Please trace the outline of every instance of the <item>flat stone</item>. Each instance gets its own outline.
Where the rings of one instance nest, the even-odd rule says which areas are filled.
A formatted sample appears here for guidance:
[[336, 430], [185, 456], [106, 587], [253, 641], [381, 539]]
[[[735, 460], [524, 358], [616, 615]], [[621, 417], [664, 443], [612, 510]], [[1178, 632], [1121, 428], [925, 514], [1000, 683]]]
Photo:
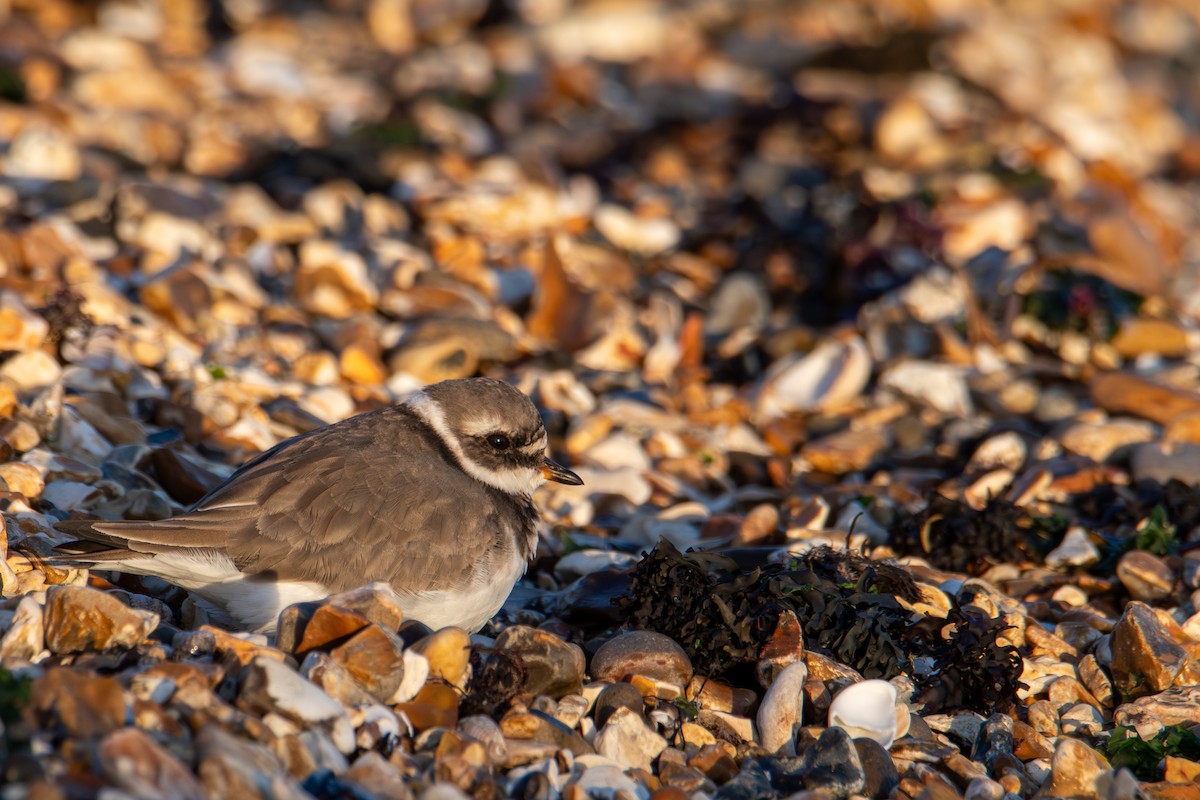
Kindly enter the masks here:
[[645, 790], [619, 767], [611, 765], [597, 765], [586, 768], [579, 777], [570, 784], [578, 792], [577, 796], [586, 798], [599, 797], [642, 797]]
[[355, 749], [354, 732], [345, 709], [321, 689], [309, 682], [283, 663], [271, 659], [259, 657], [250, 662], [242, 671], [236, 704], [242, 710], [256, 714], [275, 713], [302, 726], [315, 726], [328, 731], [340, 752], [349, 753]]
[[159, 623], [158, 614], [130, 609], [118, 599], [101, 591], [81, 586], [53, 586], [48, 591], [44, 615], [46, 646], [56, 654], [77, 653], [92, 650], [106, 650], [121, 647], [133, 647], [144, 641]]
[[1150, 607], [1141, 602], [1131, 601], [1114, 629], [1112, 636], [1112, 682], [1123, 697], [1130, 699], [1162, 691], [1170, 686], [1188, 663], [1189, 655], [1183, 645], [1173, 639]]
[[20, 493], [30, 500], [35, 500], [41, 497], [46, 484], [45, 479], [40, 471], [33, 465], [16, 461], [0, 462], [0, 479], [9, 491]]
[[351, 610], [326, 602], [314, 610], [311, 616], [303, 626], [303, 633], [293, 652], [298, 657], [302, 657], [308, 652], [315, 649], [328, 649], [345, 641], [367, 627], [370, 623], [365, 617]]
[[192, 505], [221, 483], [220, 477], [196, 464], [172, 448], [157, 448], [150, 454], [150, 463], [153, 476], [172, 498], [183, 505]]
[[277, 648], [286, 653], [295, 654], [300, 645], [307, 625], [322, 604], [315, 602], [302, 602], [285, 607], [280, 613], [278, 618], [274, 643]]
[[551, 633], [526, 626], [517, 625], [506, 628], [495, 641], [494, 648], [515, 653], [521, 657], [527, 669], [525, 691], [535, 694], [543, 694], [556, 699], [566, 695], [581, 692], [585, 666], [585, 659], [582, 649], [576, 645], [568, 643]]
[[784, 357], [771, 366], [760, 390], [757, 405], [758, 412], [764, 419], [773, 419], [799, 411], [812, 411], [834, 407], [852, 400], [860, 394], [869, 381], [872, 365], [868, 350], [860, 337], [853, 336], [841, 341], [824, 341], [803, 357]]
[[1200, 763], [1180, 757], [1165, 756], [1164, 782], [1172, 784], [1196, 784], [1200, 779]]
[[687, 765], [699, 771], [717, 784], [724, 784], [739, 774], [737, 765], [733, 757], [736, 752], [725, 741], [703, 746], [687, 760]]
[[1098, 406], [1112, 413], [1127, 413], [1165, 425], [1178, 415], [1190, 412], [1200, 411], [1200, 394], [1166, 386], [1144, 378], [1127, 373], [1114, 372], [1098, 374], [1092, 381], [1090, 388], [1092, 397]]
[[1085, 456], [1099, 463], [1124, 456], [1132, 446], [1156, 440], [1159, 435], [1158, 426], [1145, 420], [1129, 419], [1118, 419], [1098, 423], [1088, 422], [1077, 422], [1068, 427], [1059, 437], [1063, 447], [1069, 452]]
[[695, 702], [701, 707], [745, 716], [759, 699], [753, 690], [741, 687], [736, 687], [719, 680], [702, 676], [694, 676], [685, 691], [686, 698]]
[[379, 580], [360, 587], [331, 595], [324, 601], [328, 604], [339, 607], [356, 613], [390, 631], [398, 631], [405, 619], [402, 608], [402, 601], [390, 584]]
[[801, 455], [818, 471], [835, 475], [840, 475], [865, 469], [875, 460], [876, 456], [888, 446], [890, 439], [886, 428], [874, 426], [857, 430], [848, 430], [823, 436], [804, 445], [801, 449]]
[[1054, 746], [1050, 738], [1038, 732], [1030, 725], [1019, 720], [1014, 722], [1013, 735], [1013, 754], [1022, 761], [1027, 761], [1039, 758], [1048, 758], [1053, 755]]
[[1099, 785], [1100, 778], [1112, 772], [1109, 762], [1099, 753], [1080, 740], [1064, 737], [1059, 740], [1051, 761], [1051, 771], [1049, 781], [1043, 791], [1046, 796], [1071, 800], [1098, 800], [1102, 797]]
[[1147, 480], [1165, 484], [1175, 479], [1192, 486], [1200, 484], [1200, 445], [1188, 442], [1159, 442], [1155, 441], [1134, 447], [1130, 460], [1131, 473], [1135, 482]]
[[1116, 575], [1133, 599], [1150, 604], [1163, 600], [1171, 595], [1175, 584], [1175, 575], [1172, 569], [1160, 558], [1149, 552], [1135, 550], [1123, 554], [1116, 567]]
[[1114, 722], [1119, 725], [1134, 725], [1135, 719], [1146, 718], [1154, 719], [1164, 726], [1183, 724], [1200, 724], [1200, 686], [1173, 686], [1159, 693], [1141, 697], [1131, 702], [1118, 706], [1114, 713]]
[[203, 788], [188, 766], [138, 728], [125, 728], [109, 734], [100, 743], [97, 749], [98, 761], [106, 778], [118, 787], [137, 797], [170, 797], [182, 800], [202, 800], [205, 796]]
[[1189, 353], [1194, 347], [1189, 331], [1171, 320], [1157, 319], [1135, 316], [1123, 320], [1111, 342], [1112, 346], [1125, 358], [1135, 358], [1144, 354], [1156, 354], [1169, 358], [1182, 357]]
[[115, 678], [101, 677], [86, 671], [62, 667], [52, 667], [33, 682], [30, 692], [30, 706], [36, 726], [47, 731], [61, 726], [69, 735], [85, 738], [101, 736], [122, 727], [125, 723], [126, 710], [123, 689]]
[[954, 365], [914, 360], [900, 362], [886, 370], [879, 380], [880, 386], [914, 399], [931, 408], [953, 418], [968, 418], [974, 413], [964, 369]]
[[973, 453], [968, 464], [968, 471], [977, 473], [1005, 467], [1010, 470], [1019, 470], [1024, 464], [1028, 454], [1028, 448], [1023, 438], [1013, 430], [988, 437]]
[[1052, 738], [1057, 736], [1059, 732], [1057, 711], [1048, 700], [1036, 700], [1027, 707], [1026, 713], [1028, 724], [1033, 730], [1043, 736]]
[[309, 797], [285, 771], [278, 758], [265, 746], [235, 735], [216, 725], [206, 725], [195, 735], [196, 771], [207, 797], [247, 798], [253, 800], [302, 800]]
[[203, 625], [193, 633], [202, 635], [210, 641], [216, 654], [220, 657], [235, 660], [243, 666], [258, 658], [264, 658], [283, 662], [287, 656], [281, 651], [261, 642], [264, 637], [252, 634], [230, 632], [211, 625]]
[[559, 749], [569, 750], [577, 756], [589, 754], [595, 752], [592, 746], [577, 732], [545, 713], [535, 709], [527, 711], [510, 711], [500, 720], [499, 727], [505, 738], [511, 740], [529, 740], [540, 743], [553, 745]]
[[455, 689], [444, 684], [427, 683], [411, 701], [400, 703], [395, 706], [397, 712], [404, 712], [416, 730], [421, 731], [436, 727], [453, 728], [457, 722], [459, 697]]
[[331, 651], [330, 655], [371, 695], [382, 702], [387, 702], [399, 688], [404, 678], [404, 646], [398, 635], [376, 624], [370, 623]]
[[983, 764], [985, 769], [991, 770], [1001, 760], [1014, 753], [1014, 720], [1006, 714], [996, 713], [986, 719], [980, 728], [971, 756], [975, 760]]
[[654, 761], [667, 746], [666, 739], [649, 729], [644, 722], [640, 714], [625, 708], [618, 708], [612, 714], [601, 729], [597, 732], [594, 744], [597, 752], [629, 767], [650, 771]]
[[755, 741], [756, 737], [752, 720], [739, 715], [707, 709], [701, 709], [696, 721], [712, 732], [719, 738], [727, 742], [735, 744], [747, 744]]

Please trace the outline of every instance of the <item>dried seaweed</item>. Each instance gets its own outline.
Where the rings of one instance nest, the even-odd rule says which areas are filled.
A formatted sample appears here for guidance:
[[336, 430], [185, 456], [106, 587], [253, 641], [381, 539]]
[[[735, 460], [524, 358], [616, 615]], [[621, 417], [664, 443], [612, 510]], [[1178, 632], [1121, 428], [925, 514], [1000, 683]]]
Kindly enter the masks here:
[[948, 619], [924, 618], [906, 609], [897, 599], [914, 600], [917, 596], [916, 584], [904, 568], [888, 561], [872, 561], [856, 554], [820, 548], [786, 564], [769, 564], [743, 570], [731, 559], [711, 553], [682, 553], [664, 540], [634, 570], [631, 593], [618, 601], [632, 627], [658, 631], [677, 640], [689, 653], [697, 673], [720, 676], [755, 662], [784, 608], [793, 611], [804, 625], [806, 647], [855, 668], [866, 677], [887, 679], [903, 673], [911, 676], [932, 707], [962, 707], [990, 711], [1012, 704], [1022, 664], [1014, 648], [996, 644], [1003, 623], [954, 607]]
[[889, 543], [899, 555], [918, 555], [940, 569], [979, 575], [995, 564], [1012, 561], [1017, 554], [1022, 554], [1031, 560], [1040, 561], [1042, 554], [1058, 543], [1066, 527], [1051, 519], [1034, 519], [1024, 510], [1004, 500], [992, 499], [984, 509], [976, 509], [964, 502], [938, 495], [920, 513], [900, 517], [892, 528]]
[[519, 654], [501, 650], [485, 651], [473, 649], [470, 658], [472, 677], [466, 693], [460, 704], [460, 716], [483, 714], [498, 719], [507, 710], [511, 700], [523, 691], [528, 673], [526, 664]]

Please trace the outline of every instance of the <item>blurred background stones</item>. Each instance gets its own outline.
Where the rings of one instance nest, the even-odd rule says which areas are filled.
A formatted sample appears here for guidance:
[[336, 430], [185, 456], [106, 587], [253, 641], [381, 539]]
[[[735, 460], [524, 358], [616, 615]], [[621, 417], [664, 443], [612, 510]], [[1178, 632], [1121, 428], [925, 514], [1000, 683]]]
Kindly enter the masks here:
[[[217, 0], [10, 0], [0, 5], [0, 707], [3, 782], [16, 796], [755, 797], [819, 791], [825, 797], [1186, 797], [1200, 774], [1200, 557], [1200, 8], [1171, 0], [922, 3], [911, 0], [449, 0]], [[61, 568], [48, 560], [66, 516], [160, 519], [196, 501], [246, 459], [285, 438], [398, 400], [427, 382], [480, 373], [511, 380], [543, 409], [555, 455], [584, 477], [584, 487], [548, 486], [536, 497], [548, 521], [535, 562], [499, 617], [479, 635], [424, 629], [380, 586], [288, 610], [275, 641], [215, 628], [197, 599], [160, 581]]]

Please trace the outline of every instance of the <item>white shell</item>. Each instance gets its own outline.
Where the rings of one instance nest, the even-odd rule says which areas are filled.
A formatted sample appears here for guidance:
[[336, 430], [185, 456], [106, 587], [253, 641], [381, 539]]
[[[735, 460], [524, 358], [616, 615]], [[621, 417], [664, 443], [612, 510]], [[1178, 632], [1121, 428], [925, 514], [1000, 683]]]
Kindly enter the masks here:
[[848, 686], [833, 699], [829, 709], [828, 725], [842, 727], [853, 738], [868, 738], [879, 742], [886, 750], [896, 740], [898, 730], [896, 708], [898, 696], [896, 688], [885, 680], [869, 679]]

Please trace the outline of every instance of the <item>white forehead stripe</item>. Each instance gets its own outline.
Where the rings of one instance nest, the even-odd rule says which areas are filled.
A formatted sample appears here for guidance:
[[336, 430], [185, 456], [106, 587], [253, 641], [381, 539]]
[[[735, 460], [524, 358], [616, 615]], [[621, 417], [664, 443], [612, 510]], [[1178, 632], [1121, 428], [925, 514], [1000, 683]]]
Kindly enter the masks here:
[[504, 424], [500, 419], [492, 415], [468, 421], [463, 425], [464, 433], [470, 436], [481, 436], [495, 432], [504, 430]]
[[[489, 470], [482, 467], [466, 455], [457, 436], [450, 428], [442, 410], [435, 400], [422, 390], [411, 396], [404, 404], [433, 429], [464, 470], [475, 479], [506, 493], [528, 496], [546, 480], [539, 469], [520, 469]], [[493, 425], [488, 431], [497, 430]]]

